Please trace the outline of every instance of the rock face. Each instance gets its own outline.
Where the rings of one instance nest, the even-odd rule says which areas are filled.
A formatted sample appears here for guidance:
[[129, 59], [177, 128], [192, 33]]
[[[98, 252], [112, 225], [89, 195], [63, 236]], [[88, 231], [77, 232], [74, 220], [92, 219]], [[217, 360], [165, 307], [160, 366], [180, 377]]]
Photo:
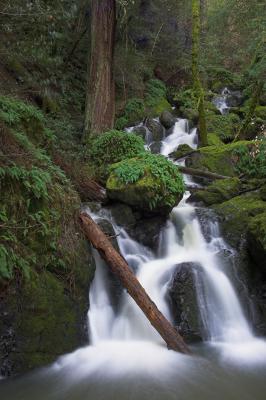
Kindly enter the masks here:
[[0, 297], [0, 373], [5, 376], [26, 372], [34, 368], [46, 365], [54, 361], [61, 355], [72, 351], [88, 342], [86, 322], [86, 315], [88, 308], [88, 289], [94, 273], [94, 266], [92, 258], [88, 256], [89, 252], [85, 251], [83, 260], [81, 255], [80, 262], [75, 267], [75, 274], [69, 277], [69, 283], [62, 274], [62, 279], [58, 279], [53, 273], [46, 271], [35, 273], [30, 279], [22, 284], [18, 282], [2, 291]]
[[152, 118], [148, 118], [146, 122], [146, 126], [152, 134], [152, 140], [157, 142], [163, 140], [163, 139], [165, 135], [165, 130], [161, 123]]
[[202, 340], [202, 336], [199, 315], [199, 310], [197, 301], [195, 281], [196, 283], [195, 272], [200, 273], [202, 267], [198, 264], [190, 263], [183, 263], [178, 265], [171, 282], [170, 282], [168, 295], [175, 323], [179, 331], [187, 342], [194, 342]]
[[164, 127], [165, 129], [169, 129], [174, 126], [175, 122], [175, 119], [172, 114], [168, 111], [163, 111], [163, 112], [160, 116], [160, 122]]

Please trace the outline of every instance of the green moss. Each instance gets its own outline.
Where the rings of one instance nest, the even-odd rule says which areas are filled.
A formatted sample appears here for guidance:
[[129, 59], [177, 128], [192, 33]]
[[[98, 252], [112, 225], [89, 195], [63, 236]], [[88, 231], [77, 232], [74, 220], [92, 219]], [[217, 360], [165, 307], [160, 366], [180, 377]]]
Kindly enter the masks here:
[[266, 120], [266, 106], [257, 106], [255, 110], [255, 115], [259, 118], [264, 121], [265, 124]]
[[201, 149], [196, 153], [190, 156], [187, 162], [191, 167], [206, 170], [220, 174], [226, 176], [237, 176], [236, 165], [239, 159], [235, 155], [235, 151], [242, 146], [249, 146], [252, 144], [247, 141], [240, 141], [238, 142], [229, 144], [225, 145], [225, 144], [217, 146], [209, 146]]
[[200, 190], [196, 192], [193, 196], [193, 200], [198, 202], [202, 202], [206, 205], [218, 204], [230, 199], [238, 195], [240, 190], [241, 184], [240, 180], [237, 178], [230, 178], [232, 179], [217, 180], [209, 185], [205, 190]]
[[254, 192], [235, 197], [218, 205], [215, 205], [214, 208], [223, 219], [222, 222], [222, 226], [223, 232], [226, 237], [230, 236], [232, 243], [237, 247], [245, 235], [247, 231], [248, 226], [252, 218], [260, 214], [265, 213], [266, 209], [266, 204], [261, 199], [258, 193]]
[[223, 144], [222, 140], [220, 139], [219, 135], [213, 132], [208, 134], [208, 144], [211, 146], [219, 146]]
[[169, 155], [175, 160], [177, 160], [195, 151], [195, 150], [188, 145], [187, 144], [183, 144], [178, 146], [177, 150], [176, 150], [172, 153]]
[[237, 132], [239, 125], [240, 120], [238, 116], [236, 114], [230, 113], [226, 115], [220, 115], [208, 114], [207, 117], [207, 129], [208, 133], [216, 133], [223, 142], [228, 142], [233, 140]]
[[112, 199], [120, 201], [137, 208], [143, 211], [147, 210], [156, 213], [169, 213], [174, 206], [179, 202], [184, 192], [184, 185], [182, 177], [175, 166], [163, 157], [148, 153], [144, 156], [126, 160], [111, 166], [111, 173], [107, 181], [106, 187], [108, 196]]

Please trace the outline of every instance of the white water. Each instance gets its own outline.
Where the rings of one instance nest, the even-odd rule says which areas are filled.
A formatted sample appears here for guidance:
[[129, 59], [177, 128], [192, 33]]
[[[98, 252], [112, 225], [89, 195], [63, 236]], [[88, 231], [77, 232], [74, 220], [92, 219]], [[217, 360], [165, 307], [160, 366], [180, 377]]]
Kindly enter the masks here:
[[221, 113], [222, 114], [226, 114], [230, 108], [227, 103], [227, 99], [231, 92], [230, 91], [228, 88], [224, 88], [221, 94], [213, 99], [213, 103]]
[[[206, 241], [202, 233], [195, 207], [185, 202], [190, 193], [186, 193], [182, 201], [172, 212], [166, 227], [161, 231], [161, 242], [156, 255], [129, 237], [127, 233], [112, 221], [117, 232], [119, 245], [121, 252], [133, 269], [143, 286], [165, 316], [172, 320], [166, 297], [169, 283], [178, 263], [191, 262], [200, 265], [198, 270], [194, 271], [199, 309], [207, 343], [199, 348], [201, 352], [206, 352], [207, 358], [196, 356], [187, 356], [167, 350], [164, 343], [126, 292], [121, 295], [119, 310], [114, 310], [108, 284], [110, 277], [108, 269], [95, 252], [95, 258], [97, 265], [95, 277], [90, 292], [90, 307], [88, 315], [90, 336], [90, 345], [60, 358], [53, 366], [30, 377], [2, 386], [1, 399], [8, 400], [102, 400], [129, 400], [214, 400], [264, 400], [266, 388], [265, 382], [266, 350], [265, 342], [255, 338], [246, 319], [234, 288], [223, 267], [219, 253], [228, 247], [220, 236], [217, 222], [205, 221], [211, 234], [211, 241]], [[166, 137], [161, 152], [167, 156], [180, 144], [186, 143], [195, 148], [196, 138], [196, 130], [188, 131], [186, 120], [178, 120], [171, 136]], [[103, 217], [112, 220], [111, 214], [103, 210], [95, 218]]]
[[[228, 356], [242, 359], [247, 354], [246, 361], [261, 359], [261, 354], [253, 353], [252, 348], [259, 346], [263, 353], [263, 358], [266, 354], [266, 348], [263, 342], [255, 338], [244, 314], [233, 285], [223, 270], [218, 254], [227, 247], [220, 235], [217, 223], [206, 221], [212, 234], [212, 239], [208, 244], [201, 231], [200, 224], [196, 216], [194, 207], [185, 202], [189, 195], [187, 192], [183, 200], [172, 212], [166, 228], [162, 232], [162, 241], [163, 254], [153, 254], [141, 245], [130, 238], [124, 230], [113, 224], [117, 232], [119, 231], [118, 241], [121, 253], [136, 272], [137, 277], [152, 299], [167, 318], [172, 319], [166, 299], [169, 283], [177, 265], [186, 262], [198, 263], [201, 267], [195, 276], [199, 309], [206, 339], [214, 346], [222, 347], [222, 351]], [[96, 274], [90, 296], [89, 324], [90, 328], [92, 345], [98, 345], [102, 342], [110, 341], [110, 346], [118, 341], [122, 353], [126, 344], [128, 353], [131, 343], [134, 354], [138, 345], [140, 354], [147, 351], [147, 341], [151, 345], [159, 343], [163, 346], [163, 342], [131, 298], [125, 291], [122, 297], [120, 310], [117, 316], [114, 312], [107, 292], [106, 279], [106, 267], [96, 254], [97, 265]], [[197, 141], [196, 130], [189, 131], [187, 121], [182, 119], [177, 121], [171, 135], [164, 140], [161, 153], [166, 156], [176, 149], [181, 144], [187, 144], [196, 149]], [[152, 356], [153, 362], [158, 361]], [[183, 226], [181, 234], [179, 228]]]

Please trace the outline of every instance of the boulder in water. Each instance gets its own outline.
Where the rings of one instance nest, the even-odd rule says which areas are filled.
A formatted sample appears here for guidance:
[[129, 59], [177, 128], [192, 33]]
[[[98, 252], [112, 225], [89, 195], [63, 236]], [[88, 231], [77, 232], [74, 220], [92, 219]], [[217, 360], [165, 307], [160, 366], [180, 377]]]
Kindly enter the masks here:
[[162, 141], [165, 135], [165, 130], [161, 123], [152, 118], [148, 118], [146, 122], [146, 127], [149, 129], [152, 134], [152, 140], [155, 141]]
[[159, 119], [161, 124], [163, 125], [165, 129], [169, 129], [174, 126], [175, 122], [175, 118], [173, 116], [169, 111], [166, 110], [162, 112]]
[[184, 157], [189, 154], [194, 153], [192, 152], [196, 151], [187, 144], [182, 144], [178, 146], [177, 150], [176, 150], [170, 154], [170, 157], [175, 160], [179, 160], [179, 159]]
[[149, 148], [151, 152], [151, 153], [156, 154], [160, 154], [160, 153], [162, 146], [162, 142], [160, 141], [155, 141], [157, 142], [152, 142], [149, 146]]
[[198, 274], [202, 273], [202, 268], [200, 264], [197, 264], [190, 262], [178, 264], [176, 270], [169, 285], [169, 290], [168, 294], [175, 322], [180, 333], [187, 342], [196, 342], [202, 340], [202, 334], [196, 290], [196, 273]]

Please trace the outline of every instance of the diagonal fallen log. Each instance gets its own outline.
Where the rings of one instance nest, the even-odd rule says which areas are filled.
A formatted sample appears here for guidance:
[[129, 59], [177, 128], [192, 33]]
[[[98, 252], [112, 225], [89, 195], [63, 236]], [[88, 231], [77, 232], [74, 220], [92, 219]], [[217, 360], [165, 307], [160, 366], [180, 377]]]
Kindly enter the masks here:
[[219, 175], [221, 174], [214, 173], [207, 171], [200, 170], [177, 165], [178, 168], [180, 172], [181, 172], [188, 175], [200, 177], [205, 178], [212, 180], [221, 179], [227, 179], [232, 177], [227, 176]]
[[165, 341], [169, 349], [186, 354], [190, 354], [190, 350], [178, 332], [159, 310], [155, 304], [150, 298], [133, 273], [124, 259], [113, 247], [110, 241], [90, 216], [83, 212], [80, 212], [80, 219], [84, 233], [88, 239], [106, 262], [111, 269], [111, 270], [119, 279], [129, 294], [147, 317], [151, 324]]

